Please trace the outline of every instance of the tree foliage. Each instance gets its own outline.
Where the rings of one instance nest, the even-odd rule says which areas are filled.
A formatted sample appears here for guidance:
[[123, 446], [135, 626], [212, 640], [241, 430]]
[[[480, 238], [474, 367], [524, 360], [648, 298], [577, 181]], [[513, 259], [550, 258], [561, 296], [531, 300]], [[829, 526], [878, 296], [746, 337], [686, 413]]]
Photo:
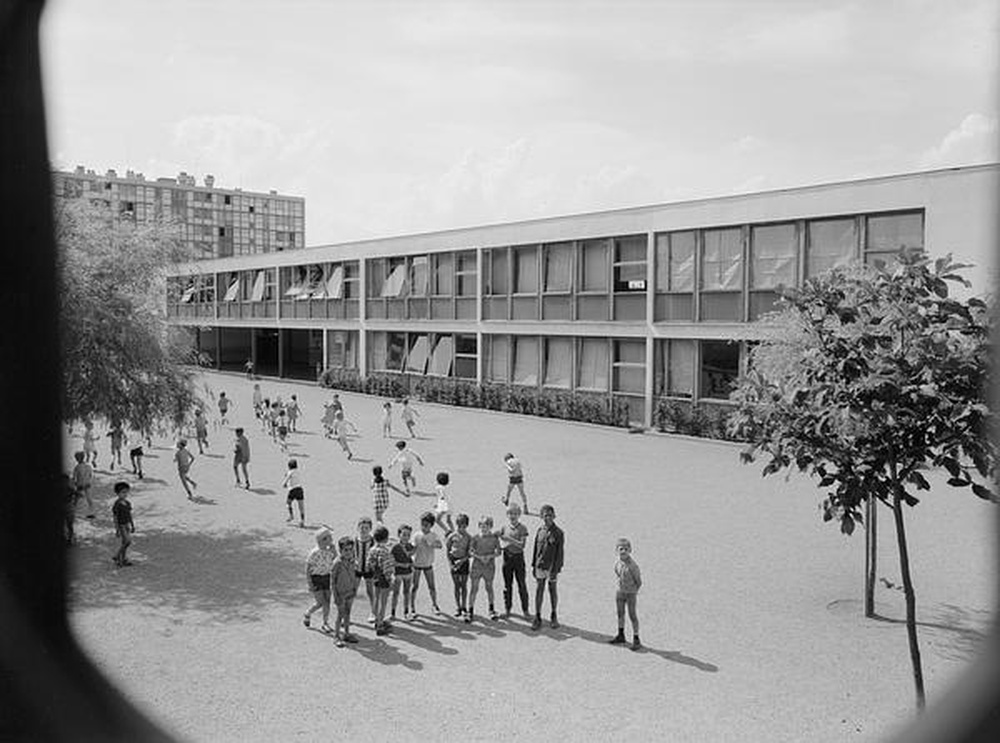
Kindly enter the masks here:
[[167, 222], [136, 223], [128, 220], [114, 221], [106, 210], [80, 199], [56, 201], [56, 236], [59, 249], [60, 325], [62, 360], [62, 410], [65, 421], [101, 417], [147, 431], [157, 420], [178, 421], [184, 417], [195, 401], [190, 375], [181, 367], [187, 348], [182, 334], [167, 324], [164, 311], [165, 268], [171, 263], [188, 258], [177, 227]]

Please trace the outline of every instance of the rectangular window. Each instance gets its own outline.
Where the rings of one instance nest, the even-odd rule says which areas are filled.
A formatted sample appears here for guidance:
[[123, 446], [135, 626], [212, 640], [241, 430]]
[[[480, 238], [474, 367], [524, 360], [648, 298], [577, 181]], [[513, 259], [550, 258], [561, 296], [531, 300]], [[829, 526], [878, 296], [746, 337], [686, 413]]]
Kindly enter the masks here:
[[406, 349], [406, 341], [404, 333], [399, 333], [389, 332], [387, 336], [386, 361], [386, 369], [390, 371], [403, 371], [404, 357]]
[[435, 270], [434, 294], [437, 296], [454, 296], [454, 281], [453, 256], [450, 252], [433, 255]]
[[811, 278], [832, 269], [845, 267], [855, 260], [857, 240], [855, 221], [852, 217], [841, 219], [813, 220], [807, 223], [806, 264], [805, 262], [806, 278]]
[[654, 391], [656, 395], [689, 398], [693, 396], [695, 365], [695, 341], [686, 339], [657, 340], [657, 350]]
[[704, 398], [729, 400], [730, 394], [737, 380], [739, 372], [739, 345], [733, 342], [717, 341], [701, 341], [701, 383], [700, 396]]
[[507, 294], [509, 290], [508, 277], [508, 252], [507, 248], [497, 248], [489, 251], [489, 272], [490, 282], [486, 292], [490, 295], [500, 295]]
[[661, 292], [694, 292], [694, 261], [696, 233], [691, 231], [656, 235], [656, 291]]
[[428, 295], [428, 287], [429, 271], [428, 258], [425, 254], [424, 256], [414, 256], [411, 258], [410, 275], [410, 295], [422, 297]]
[[489, 357], [489, 364], [487, 368], [487, 377], [491, 381], [504, 383], [508, 381], [508, 372], [510, 341], [509, 336], [501, 335], [483, 336], [488, 339]]
[[386, 276], [386, 268], [384, 259], [374, 259], [367, 262], [368, 298], [381, 298]]
[[534, 245], [533, 246], [513, 248], [513, 267], [514, 281], [513, 294], [537, 294], [539, 284], [538, 279], [537, 249]]
[[727, 229], [707, 230], [703, 233], [704, 244], [701, 267], [701, 279], [702, 289], [709, 290], [736, 291], [742, 287], [742, 237], [740, 228], [731, 228]]
[[360, 278], [359, 273], [360, 267], [358, 261], [354, 261], [343, 264], [344, 275], [343, 294], [343, 298], [348, 299], [355, 299], [360, 297]]
[[580, 340], [579, 355], [577, 366], [577, 385], [578, 389], [601, 391], [606, 392], [609, 388], [609, 349], [608, 340], [601, 338], [584, 338]]
[[453, 359], [453, 338], [449, 335], [439, 335], [436, 340], [427, 373], [432, 375], [443, 376], [450, 376]]
[[794, 287], [797, 282], [797, 264], [798, 242], [795, 223], [755, 226], [751, 230], [751, 270], [750, 283], [752, 289], [776, 289], [780, 287]]
[[614, 350], [613, 372], [614, 376], [614, 391], [641, 394], [645, 394], [645, 342], [640, 340], [617, 340], [613, 342]]
[[425, 374], [429, 353], [429, 348], [428, 337], [424, 334], [419, 335], [411, 335], [411, 343], [409, 351], [407, 355], [405, 370], [412, 373]]
[[549, 386], [567, 388], [571, 387], [572, 355], [572, 338], [546, 338], [545, 343], [545, 366], [544, 385]]
[[647, 240], [645, 236], [631, 236], [629, 237], [614, 238], [614, 260], [613, 271], [615, 292], [627, 292], [646, 291], [646, 264]]
[[608, 266], [609, 256], [608, 252], [609, 240], [589, 240], [581, 243], [581, 290], [585, 292], [607, 292], [609, 275]]
[[375, 332], [371, 334], [371, 355], [372, 369], [376, 371], [385, 371], [387, 368], [386, 362], [387, 354], [387, 333], [383, 332]]
[[571, 291], [572, 263], [573, 247], [572, 243], [544, 245], [544, 292], [549, 293], [567, 293]]
[[888, 264], [894, 261], [900, 250], [911, 248], [923, 248], [923, 214], [919, 212], [910, 213], [868, 216], [866, 222], [865, 262], [871, 264]]
[[467, 379], [475, 379], [477, 375], [478, 356], [477, 339], [475, 335], [455, 335], [455, 371], [454, 376]]
[[476, 296], [476, 285], [478, 273], [477, 268], [477, 257], [475, 251], [465, 251], [456, 254], [456, 266], [457, 296]]
[[514, 345], [512, 382], [516, 384], [537, 386], [538, 376], [539, 346], [537, 337], [527, 336], [513, 336]]

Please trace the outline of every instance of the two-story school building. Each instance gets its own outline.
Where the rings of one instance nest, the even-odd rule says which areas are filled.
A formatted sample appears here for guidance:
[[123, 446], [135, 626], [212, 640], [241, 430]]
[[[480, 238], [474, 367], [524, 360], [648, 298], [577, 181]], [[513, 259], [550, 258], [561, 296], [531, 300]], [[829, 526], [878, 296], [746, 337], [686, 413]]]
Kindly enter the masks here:
[[650, 424], [654, 403], [659, 397], [709, 401], [725, 401], [743, 363], [754, 320], [773, 307], [779, 290], [851, 261], [891, 261], [899, 247], [915, 246], [977, 264], [976, 290], [985, 291], [997, 243], [998, 164], [988, 164], [722, 197], [312, 247], [297, 251], [214, 259], [177, 267], [168, 280], [168, 315], [173, 323], [191, 327], [199, 347], [221, 369], [239, 369], [251, 357], [259, 374], [313, 379], [324, 368], [354, 369], [361, 373], [409, 373], [588, 392], [625, 399], [635, 422]]

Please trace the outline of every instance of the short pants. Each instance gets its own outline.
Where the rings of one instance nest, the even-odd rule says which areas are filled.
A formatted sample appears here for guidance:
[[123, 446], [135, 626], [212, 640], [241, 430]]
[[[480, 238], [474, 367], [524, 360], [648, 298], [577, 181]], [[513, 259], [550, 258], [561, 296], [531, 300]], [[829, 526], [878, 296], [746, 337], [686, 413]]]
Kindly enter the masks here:
[[293, 500], [297, 500], [301, 501], [304, 500], [304, 493], [302, 487], [294, 487], [289, 490], [287, 497], [289, 501]]
[[534, 568], [534, 577], [538, 580], [548, 580], [553, 583], [557, 582], [558, 573], [554, 573], [547, 569]]
[[331, 576], [328, 572], [327, 574], [311, 574], [309, 575], [311, 586], [313, 591], [330, 590], [330, 580]]

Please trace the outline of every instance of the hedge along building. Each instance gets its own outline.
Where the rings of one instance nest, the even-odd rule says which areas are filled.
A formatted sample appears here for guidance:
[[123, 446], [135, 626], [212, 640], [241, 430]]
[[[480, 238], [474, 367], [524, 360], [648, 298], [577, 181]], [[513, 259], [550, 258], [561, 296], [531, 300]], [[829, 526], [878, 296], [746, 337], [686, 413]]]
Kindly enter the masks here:
[[747, 343], [754, 339], [753, 321], [773, 307], [782, 287], [795, 286], [824, 270], [858, 261], [889, 262], [901, 247], [924, 247], [932, 256], [952, 252], [960, 260], [977, 264], [976, 289], [983, 292], [996, 247], [998, 164], [987, 164], [780, 190], [313, 247], [300, 251], [209, 260], [178, 267], [168, 280], [168, 315], [174, 323], [191, 327], [198, 347], [221, 369], [238, 369], [251, 357], [260, 374], [314, 379], [321, 369], [355, 370], [362, 377], [375, 373], [424, 375], [583, 393], [624, 401], [632, 421], [649, 425], [659, 399], [723, 404], [745, 361]]

